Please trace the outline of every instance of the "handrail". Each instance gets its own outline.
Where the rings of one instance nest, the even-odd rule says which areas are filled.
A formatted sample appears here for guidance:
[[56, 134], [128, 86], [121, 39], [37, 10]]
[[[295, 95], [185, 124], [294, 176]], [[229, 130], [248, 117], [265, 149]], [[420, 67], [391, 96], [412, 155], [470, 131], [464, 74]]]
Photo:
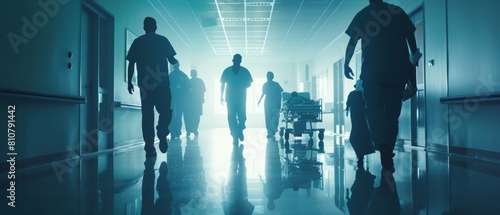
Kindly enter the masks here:
[[141, 109], [141, 105], [128, 103], [124, 103], [119, 101], [115, 101], [114, 103], [114, 107], [118, 108], [122, 108], [137, 109]]
[[494, 93], [486, 93], [470, 95], [459, 96], [445, 97], [440, 98], [440, 102], [443, 104], [465, 103], [468, 102], [485, 102], [500, 101], [500, 92], [496, 92]]
[[82, 96], [61, 95], [44, 93], [35, 92], [10, 89], [6, 89], [0, 88], [0, 96], [7, 97], [9, 97], [31, 99], [60, 102], [78, 104], [84, 104], [87, 102], [87, 98]]

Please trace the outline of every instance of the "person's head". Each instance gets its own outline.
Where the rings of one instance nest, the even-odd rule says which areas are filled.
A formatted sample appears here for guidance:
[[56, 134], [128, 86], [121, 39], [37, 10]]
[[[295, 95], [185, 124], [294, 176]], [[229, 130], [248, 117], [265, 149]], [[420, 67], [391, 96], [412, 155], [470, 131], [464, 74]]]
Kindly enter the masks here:
[[299, 95], [298, 94], [296, 91], [294, 91], [291, 93], [291, 97], [295, 97]]
[[232, 63], [233, 61], [233, 65], [240, 65], [242, 61], [242, 56], [240, 54], [236, 54], [233, 56]]
[[376, 3], [380, 3], [384, 1], [382, 0], [369, 0], [370, 5], [371, 4]]
[[144, 24], [143, 29], [144, 27], [145, 32], [155, 32], [157, 28], [156, 21], [154, 18], [150, 17], [146, 17], [144, 20]]
[[269, 71], [269, 73], [268, 71], [266, 77], [267, 75], [267, 79], [268, 81], [272, 81], [274, 79], [274, 75], [273, 72]]
[[194, 69], [190, 71], [192, 72], [190, 73], [192, 78], [196, 78], [198, 74], [196, 70]]
[[171, 69], [172, 67], [171, 71], [175, 71], [179, 70], [180, 63], [175, 63], [177, 64], [171, 64]]

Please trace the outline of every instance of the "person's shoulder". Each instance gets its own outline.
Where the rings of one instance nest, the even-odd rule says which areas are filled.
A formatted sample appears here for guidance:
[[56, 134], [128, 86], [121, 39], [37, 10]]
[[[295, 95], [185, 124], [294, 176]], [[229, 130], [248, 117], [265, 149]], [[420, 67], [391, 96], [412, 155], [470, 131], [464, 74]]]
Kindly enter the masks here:
[[406, 14], [406, 13], [403, 8], [400, 7], [400, 6], [384, 2], [381, 4], [383, 4], [383, 8], [389, 10], [390, 13], [393, 14]]
[[222, 73], [223, 76], [229, 72], [230, 72], [230, 68], [232, 67], [228, 67], [224, 69]]
[[358, 17], [366, 15], [364, 14], [369, 14], [373, 9], [373, 5], [370, 4], [366, 6], [356, 13], [355, 18]]
[[402, 11], [402, 8], [400, 6], [393, 4], [385, 2], [382, 2], [383, 7], [397, 9], [401, 9]]
[[163, 40], [168, 40], [167, 37], [164, 36], [160, 34], [154, 33], [150, 34], [155, 37], [160, 38]]
[[249, 72], [249, 71], [246, 67], [240, 66], [243, 71]]
[[147, 37], [146, 34], [142, 34], [144, 35], [141, 35], [133, 40], [135, 41], [133, 42], [138, 42], [146, 40]]

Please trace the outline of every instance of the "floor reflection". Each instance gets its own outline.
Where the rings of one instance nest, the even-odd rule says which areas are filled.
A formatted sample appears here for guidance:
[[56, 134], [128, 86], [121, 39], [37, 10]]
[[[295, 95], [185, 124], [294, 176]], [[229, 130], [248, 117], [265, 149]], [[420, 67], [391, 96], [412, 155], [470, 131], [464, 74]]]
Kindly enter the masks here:
[[229, 171], [229, 177], [226, 186], [222, 186], [222, 205], [225, 215], [248, 215], [252, 214], [255, 208], [253, 204], [248, 201], [247, 175], [246, 177], [247, 172], [245, 162], [245, 157], [243, 156], [244, 144], [239, 144], [239, 146], [234, 144], [233, 150], [231, 155]]
[[[325, 137], [325, 153], [320, 153], [318, 140], [314, 137], [311, 146], [308, 138], [295, 142], [288, 143], [283, 140], [267, 139], [265, 130], [249, 128], [244, 143], [234, 148], [227, 129], [213, 129], [200, 132], [199, 138], [192, 139], [184, 137], [171, 141], [167, 154], [158, 153], [157, 158], [147, 159], [141, 145], [114, 150], [110, 153], [104, 153], [25, 168], [16, 169], [16, 208], [11, 208], [5, 203], [0, 208], [3, 214], [66, 214], [97, 215], [122, 214], [126, 215], [173, 214], [186, 215], [203, 214], [211, 215], [242, 214], [331, 215], [354, 214], [496, 214], [500, 209], [500, 172], [498, 163], [472, 158], [430, 152], [405, 146], [398, 147], [394, 158], [396, 172], [393, 174], [382, 172], [378, 153], [366, 157], [362, 168], [357, 166], [356, 157], [349, 143], [340, 137]], [[0, 175], [0, 183], [6, 184], [7, 174], [4, 170]]]
[[375, 189], [374, 186], [376, 176], [371, 174], [368, 169], [362, 168], [358, 168], [356, 171], [355, 179], [349, 191], [348, 187], [346, 197], [347, 201], [346, 203], [350, 214], [355, 215], [365, 215], [369, 204]]
[[267, 199], [267, 210], [272, 211], [276, 208], [275, 201], [280, 198], [285, 188], [284, 181], [282, 175], [282, 168], [281, 163], [280, 148], [277, 141], [273, 138], [269, 138], [266, 145], [265, 164], [265, 180], [260, 178], [262, 182], [264, 194]]

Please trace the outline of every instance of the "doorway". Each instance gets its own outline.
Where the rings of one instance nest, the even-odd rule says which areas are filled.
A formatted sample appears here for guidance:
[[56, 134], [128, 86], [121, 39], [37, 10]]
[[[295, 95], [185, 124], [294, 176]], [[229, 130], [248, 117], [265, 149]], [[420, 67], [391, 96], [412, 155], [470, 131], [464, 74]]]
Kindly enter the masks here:
[[81, 83], [80, 87], [81, 91], [81, 96], [87, 97], [87, 103], [81, 107], [81, 117], [80, 150], [81, 154], [92, 153], [113, 148], [113, 138], [112, 134], [113, 126], [113, 45], [114, 18], [106, 13], [98, 6], [85, 1], [82, 5], [81, 24]]

